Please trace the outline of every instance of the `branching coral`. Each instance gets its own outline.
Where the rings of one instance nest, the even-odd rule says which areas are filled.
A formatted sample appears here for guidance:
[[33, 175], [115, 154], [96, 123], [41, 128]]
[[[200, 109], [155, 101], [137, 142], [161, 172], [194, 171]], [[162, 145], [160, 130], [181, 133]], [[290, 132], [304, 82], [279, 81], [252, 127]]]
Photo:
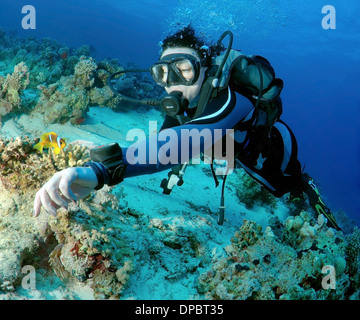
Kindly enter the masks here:
[[12, 74], [9, 74], [5, 77], [0, 75], [0, 117], [5, 115], [11, 112], [11, 111], [19, 109], [21, 101], [20, 95], [22, 91], [26, 88], [29, 83], [29, 77], [30, 75], [27, 67], [23, 61], [15, 66]]

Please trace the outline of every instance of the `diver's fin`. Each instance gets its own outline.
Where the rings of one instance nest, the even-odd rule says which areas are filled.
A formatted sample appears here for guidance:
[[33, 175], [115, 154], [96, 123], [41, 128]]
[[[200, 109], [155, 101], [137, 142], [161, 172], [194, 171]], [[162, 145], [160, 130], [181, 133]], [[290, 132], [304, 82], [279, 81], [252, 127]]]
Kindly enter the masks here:
[[340, 231], [341, 231], [341, 229], [338, 225], [335, 219], [335, 218], [331, 212], [322, 202], [320, 203], [315, 204], [315, 209], [318, 214], [318, 215], [323, 214], [327, 219], [328, 220], [327, 223], [328, 226]]
[[341, 230], [336, 221], [335, 218], [328, 207], [326, 206], [321, 198], [318, 190], [312, 178], [306, 173], [304, 173], [302, 178], [305, 183], [305, 188], [304, 192], [307, 194], [310, 203], [318, 215], [323, 214], [327, 219], [327, 225], [337, 230]]

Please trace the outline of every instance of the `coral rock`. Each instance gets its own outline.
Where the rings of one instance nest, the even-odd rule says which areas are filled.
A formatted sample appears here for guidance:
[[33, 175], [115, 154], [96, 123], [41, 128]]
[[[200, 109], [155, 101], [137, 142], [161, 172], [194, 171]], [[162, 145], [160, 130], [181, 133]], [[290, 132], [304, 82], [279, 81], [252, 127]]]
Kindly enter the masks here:
[[[358, 260], [360, 237], [354, 234], [351, 239], [356, 239], [353, 245], [347, 244], [344, 236], [340, 233], [329, 238], [326, 225], [316, 230], [306, 219], [307, 215], [302, 216], [303, 223], [301, 227], [293, 228], [295, 218], [288, 219], [283, 228], [285, 233], [285, 242], [281, 242], [278, 237], [268, 236], [271, 231], [267, 226], [263, 235], [261, 227], [254, 222], [246, 221], [235, 234], [231, 241], [231, 247], [226, 247], [227, 256], [213, 263], [212, 268], [199, 276], [198, 291], [210, 299], [278, 299], [282, 300], [293, 299], [345, 299], [353, 295], [354, 288], [359, 288], [358, 268], [348, 268], [351, 259], [346, 260], [345, 252], [352, 256], [351, 260]], [[322, 281], [325, 275], [322, 271], [323, 267], [328, 265], [333, 266], [336, 272], [336, 289], [323, 289]], [[302, 246], [302, 242], [304, 238], [313, 240], [311, 248]], [[287, 232], [289, 228], [294, 235], [295, 241], [289, 241]], [[350, 277], [354, 279], [353, 283], [349, 282]]]
[[21, 62], [15, 66], [12, 74], [8, 74], [6, 77], [0, 76], [0, 117], [5, 115], [15, 110], [15, 111], [19, 110], [21, 102], [20, 96], [23, 90], [28, 86], [29, 82], [29, 77], [30, 75], [27, 67], [24, 62]]

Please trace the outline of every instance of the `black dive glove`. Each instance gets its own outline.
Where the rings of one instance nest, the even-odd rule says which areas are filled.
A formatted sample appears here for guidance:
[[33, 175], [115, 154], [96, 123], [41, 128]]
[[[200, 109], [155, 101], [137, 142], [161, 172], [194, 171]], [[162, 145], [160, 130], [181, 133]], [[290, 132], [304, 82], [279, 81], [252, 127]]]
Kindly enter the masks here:
[[85, 167], [91, 167], [94, 171], [97, 177], [98, 181], [98, 185], [94, 190], [99, 190], [106, 184], [110, 186], [118, 184], [122, 182], [124, 174], [126, 169], [126, 165], [122, 159], [122, 150], [118, 143], [111, 143], [109, 144], [100, 146], [94, 148], [90, 150], [90, 157], [92, 161], [85, 163]]
[[262, 158], [266, 158], [269, 152], [270, 148], [270, 139], [267, 131], [265, 126], [261, 126], [255, 127], [249, 130], [243, 151], [244, 160], [246, 160], [251, 166], [256, 167], [258, 164], [258, 160], [261, 154]]

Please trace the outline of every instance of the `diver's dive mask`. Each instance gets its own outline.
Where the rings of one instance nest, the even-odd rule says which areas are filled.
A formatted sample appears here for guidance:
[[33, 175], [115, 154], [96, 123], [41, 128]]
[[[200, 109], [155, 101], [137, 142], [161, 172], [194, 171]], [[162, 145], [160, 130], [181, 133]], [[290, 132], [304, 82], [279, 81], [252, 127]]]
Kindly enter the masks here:
[[[139, 99], [130, 97], [122, 93], [120, 88], [115, 88], [117, 81], [116, 77], [120, 77], [128, 73], [135, 73], [150, 72], [153, 79], [159, 86], [166, 87], [181, 85], [190, 86], [195, 84], [199, 78], [200, 74], [200, 70], [203, 65], [203, 60], [199, 61], [196, 57], [190, 54], [184, 54], [178, 53], [163, 56], [160, 60], [151, 66], [150, 69], [136, 69], [124, 70], [111, 74], [108, 78], [107, 83], [111, 90], [117, 95], [119, 99], [134, 103], [150, 106], [160, 106], [163, 111], [168, 115], [174, 117], [178, 115], [185, 114], [189, 111], [188, 106], [190, 101], [182, 98], [182, 92], [178, 91], [173, 91], [160, 100], [154, 99]], [[217, 45], [220, 45], [225, 36], [229, 35], [229, 42], [223, 58], [214, 76], [209, 77], [202, 87], [206, 86], [206, 91], [203, 87], [200, 94], [204, 93], [201, 100], [196, 109], [201, 113], [204, 108], [210, 99], [213, 91], [216, 87], [218, 83], [225, 63], [229, 55], [233, 40], [233, 36], [231, 31], [225, 31], [218, 40]]]
[[150, 67], [151, 76], [158, 85], [164, 87], [168, 87], [172, 86], [181, 85], [190, 86], [195, 84], [199, 77], [201, 65], [200, 61], [190, 54], [170, 54], [163, 56], [160, 60]]

